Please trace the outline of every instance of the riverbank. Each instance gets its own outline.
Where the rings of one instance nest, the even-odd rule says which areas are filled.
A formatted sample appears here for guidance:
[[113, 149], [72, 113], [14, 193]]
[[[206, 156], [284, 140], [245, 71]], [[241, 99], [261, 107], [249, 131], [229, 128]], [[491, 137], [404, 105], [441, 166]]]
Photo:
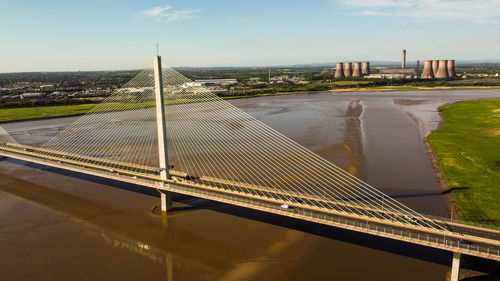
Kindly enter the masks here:
[[499, 206], [500, 198], [500, 157], [500, 100], [484, 100], [480, 101], [466, 101], [443, 105], [439, 109], [444, 119], [444, 125], [441, 129], [433, 131], [428, 138], [439, 161], [450, 189], [460, 209], [460, 213], [464, 221], [491, 225], [500, 226], [500, 210]]
[[[53, 106], [31, 107], [10, 108], [0, 109], [0, 123], [24, 120], [31, 120], [52, 118], [59, 117], [84, 115], [98, 104], [79, 104], [77, 105], [63, 105]], [[387, 92], [410, 91], [454, 90], [475, 90], [500, 89], [500, 86], [462, 86], [458, 87], [442, 86], [431, 87], [409, 86], [402, 85], [400, 86], [379, 86], [369, 87], [349, 88], [335, 89], [326, 91], [327, 92], [336, 92], [340, 93], [347, 92]], [[299, 94], [305, 94], [324, 93], [325, 91], [298, 91], [296, 92], [285, 92], [267, 93], [251, 95], [231, 96], [220, 97], [225, 100], [260, 97]]]
[[462, 219], [461, 210], [451, 190], [452, 190], [446, 178], [446, 176], [440, 163], [439, 159], [434, 150], [431, 143], [427, 137], [425, 137], [424, 142], [425, 146], [435, 172], [437, 180], [440, 182], [443, 194], [445, 194], [448, 205], [448, 210], [450, 214], [451, 219], [454, 220], [461, 221]]
[[296, 94], [309, 94], [329, 92], [337, 93], [350, 92], [389, 92], [412, 91], [427, 91], [450, 90], [483, 90], [500, 89], [500, 86], [435, 86], [431, 87], [419, 86], [398, 85], [394, 86], [383, 86], [361, 87], [355, 87], [332, 89], [328, 90], [310, 91], [300, 91], [280, 92], [257, 94], [249, 95], [245, 95], [225, 96], [220, 98], [225, 99], [234, 99], [247, 98], [269, 96], [274, 96]]
[[362, 87], [356, 88], [336, 89], [328, 90], [331, 92], [365, 92], [378, 91], [376, 92], [383, 91], [389, 92], [396, 91], [421, 91], [444, 90], [466, 90], [489, 89], [500, 89], [500, 86], [432, 86], [434, 87], [418, 86], [399, 85], [395, 86], [384, 86]]

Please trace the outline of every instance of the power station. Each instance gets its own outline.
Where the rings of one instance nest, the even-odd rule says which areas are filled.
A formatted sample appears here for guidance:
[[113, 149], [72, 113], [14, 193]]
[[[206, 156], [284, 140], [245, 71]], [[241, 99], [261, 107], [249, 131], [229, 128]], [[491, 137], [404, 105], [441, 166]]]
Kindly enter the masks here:
[[402, 64], [401, 68], [404, 69], [406, 68], [406, 50], [403, 50], [402, 59]]
[[426, 60], [424, 63], [424, 67], [421, 76], [421, 78], [429, 79], [434, 78], [434, 74], [433, 61], [429, 60]]
[[334, 77], [336, 78], [353, 77], [361, 77], [365, 76], [370, 75], [371, 71], [370, 70], [370, 62], [354, 62], [354, 68], [352, 67], [353, 63], [351, 62], [337, 62], [336, 70], [335, 73]]
[[455, 71], [455, 60], [449, 60], [447, 61], [447, 65], [448, 73], [449, 77], [454, 77], [456, 76]]
[[339, 62], [338, 61], [336, 68], [335, 76], [333, 77], [338, 78], [343, 78], [345, 77], [343, 67], [343, 63]]
[[456, 77], [455, 68], [455, 60], [425, 60], [422, 72], [420, 72], [420, 61], [417, 60], [415, 68], [406, 68], [406, 50], [402, 50], [402, 55], [401, 68], [383, 68], [379, 69], [380, 74], [372, 74], [370, 68], [370, 62], [354, 62], [354, 69], [352, 62], [338, 62], [336, 67], [335, 78], [356, 77], [379, 78], [398, 78], [402, 79], [406, 78], [439, 79], [446, 79]]
[[371, 71], [370, 73], [370, 62], [363, 62], [362, 67], [362, 75], [365, 76], [370, 75]]
[[438, 60], [434, 60], [433, 59], [432, 64], [433, 73], [436, 74], [438, 69], [438, 64], [439, 66]]
[[441, 79], [445, 78], [449, 78], [449, 76], [447, 66], [447, 61], [445, 60], [439, 60], [438, 69], [436, 74], [435, 75], [436, 78], [441, 78]]
[[352, 63], [350, 62], [346, 62], [345, 65], [344, 72], [344, 76], [347, 77], [351, 77], [352, 75]]
[[352, 74], [353, 77], [360, 77], [362, 76], [361, 67], [361, 62], [355, 62], [354, 65], [354, 70]]

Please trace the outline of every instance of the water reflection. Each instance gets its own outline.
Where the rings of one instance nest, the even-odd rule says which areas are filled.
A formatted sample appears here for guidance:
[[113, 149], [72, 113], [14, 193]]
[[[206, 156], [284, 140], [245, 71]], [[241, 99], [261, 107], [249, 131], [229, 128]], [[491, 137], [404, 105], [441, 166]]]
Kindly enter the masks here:
[[121, 234], [100, 228], [87, 222], [82, 221], [78, 221], [86, 230], [86, 234], [93, 237], [97, 237], [101, 238], [103, 242], [113, 248], [119, 248], [133, 253], [159, 265], [165, 268], [165, 280], [169, 281], [178, 280], [219, 280], [223, 274], [221, 270], [196, 261], [144, 242], [139, 241]]

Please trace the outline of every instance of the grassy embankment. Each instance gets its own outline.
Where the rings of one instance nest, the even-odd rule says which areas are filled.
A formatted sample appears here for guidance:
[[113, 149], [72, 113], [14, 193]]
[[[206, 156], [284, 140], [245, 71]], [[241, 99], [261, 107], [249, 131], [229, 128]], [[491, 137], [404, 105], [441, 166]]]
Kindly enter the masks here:
[[459, 102], [442, 106], [440, 110], [444, 118], [444, 125], [442, 129], [434, 131], [430, 134], [429, 138], [442, 167], [453, 194], [461, 210], [462, 220], [479, 223], [500, 226], [500, 100], [483, 100], [479, 101], [471, 101]]
[[[55, 106], [31, 107], [24, 107], [0, 109], [0, 123], [5, 122], [25, 120], [39, 119], [68, 116], [81, 115], [85, 114], [92, 110], [92, 112], [107, 112], [138, 109], [156, 106], [154, 101], [144, 101], [142, 102], [109, 102], [98, 104], [65, 105]], [[165, 104], [171, 104], [206, 101], [213, 99], [211, 98], [197, 98], [193, 99], [185, 99], [165, 100]]]
[[0, 109], [0, 122], [5, 122], [21, 120], [40, 119], [46, 118], [67, 116], [82, 115], [92, 110], [95, 112], [116, 111], [135, 109], [155, 106], [153, 101], [144, 101], [146, 102], [130, 103], [126, 103], [112, 102], [100, 105], [96, 104], [67, 105], [55, 106], [31, 107], [10, 108]]
[[79, 105], [74, 105], [54, 106], [34, 107], [14, 108], [0, 109], [0, 122], [4, 122], [17, 120], [38, 119], [44, 118], [65, 116], [76, 115], [84, 114], [97, 105], [94, 104], [83, 104]]

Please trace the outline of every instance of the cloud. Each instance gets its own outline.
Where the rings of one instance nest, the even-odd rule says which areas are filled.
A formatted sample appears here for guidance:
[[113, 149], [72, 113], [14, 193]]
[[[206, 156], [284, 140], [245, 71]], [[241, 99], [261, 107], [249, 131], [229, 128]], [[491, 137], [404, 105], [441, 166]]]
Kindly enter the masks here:
[[422, 28], [426, 26], [423, 24], [415, 24], [413, 25], [389, 25], [383, 26], [384, 29], [397, 30], [407, 29]]
[[143, 10], [139, 12], [139, 17], [144, 18], [151, 18], [156, 21], [163, 22], [170, 22], [178, 20], [188, 19], [195, 18], [194, 14], [196, 14], [202, 11], [201, 9], [195, 10], [174, 10], [171, 6], [165, 5], [163, 6], [157, 6], [147, 10]]
[[367, 15], [384, 16], [391, 16], [392, 14], [376, 10], [372, 9], [364, 9], [362, 10], [353, 14], [358, 15]]
[[494, 24], [500, 24], [500, 0], [332, 0], [337, 4], [349, 8], [349, 13], [355, 15], [386, 16], [390, 16], [405, 17], [415, 19], [421, 19], [441, 21], [464, 21], [477, 23]]

